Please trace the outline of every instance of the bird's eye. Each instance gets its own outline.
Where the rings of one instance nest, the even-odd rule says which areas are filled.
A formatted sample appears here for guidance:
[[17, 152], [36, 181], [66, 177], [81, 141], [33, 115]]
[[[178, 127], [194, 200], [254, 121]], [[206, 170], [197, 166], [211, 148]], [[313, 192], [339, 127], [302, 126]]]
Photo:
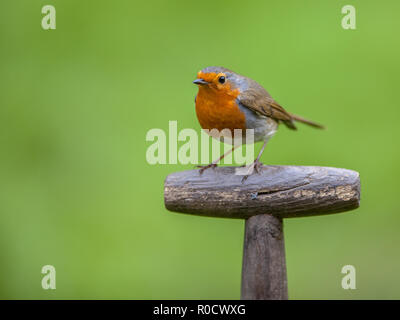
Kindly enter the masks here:
[[225, 76], [220, 76], [218, 80], [220, 84], [221, 82], [221, 84], [225, 83]]

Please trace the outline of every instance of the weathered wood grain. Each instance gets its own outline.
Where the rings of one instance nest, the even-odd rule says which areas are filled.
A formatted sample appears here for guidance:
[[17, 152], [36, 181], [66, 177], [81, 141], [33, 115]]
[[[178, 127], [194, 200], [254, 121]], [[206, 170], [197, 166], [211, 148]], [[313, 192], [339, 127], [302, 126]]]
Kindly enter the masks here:
[[297, 166], [264, 166], [259, 174], [255, 173], [242, 183], [242, 176], [235, 174], [235, 167], [219, 167], [215, 169], [208, 169], [201, 176], [198, 170], [194, 170], [172, 173], [166, 178], [164, 188], [164, 197], [166, 209], [172, 211], [207, 216], [233, 218], [248, 218], [255, 215], [264, 214], [270, 214], [280, 218], [297, 217], [335, 213], [347, 211], [358, 208], [360, 199], [360, 182], [358, 173], [351, 170], [327, 167]]
[[265, 214], [253, 216], [246, 220], [243, 253], [242, 278], [241, 299], [248, 300], [284, 300], [288, 299], [287, 279], [286, 270], [284, 241], [282, 220], [270, 215]]
[[241, 299], [288, 299], [284, 241], [282, 218], [299, 217], [348, 211], [358, 207], [360, 199], [360, 181], [358, 173], [351, 170], [326, 167], [280, 166], [264, 166], [259, 174], [253, 174], [243, 184], [241, 175], [235, 175], [235, 167], [220, 167], [214, 170], [206, 170], [201, 176], [198, 170], [194, 170], [174, 173], [167, 177], [164, 187], [164, 197], [166, 209], [172, 211], [207, 216], [246, 219], [243, 255]]

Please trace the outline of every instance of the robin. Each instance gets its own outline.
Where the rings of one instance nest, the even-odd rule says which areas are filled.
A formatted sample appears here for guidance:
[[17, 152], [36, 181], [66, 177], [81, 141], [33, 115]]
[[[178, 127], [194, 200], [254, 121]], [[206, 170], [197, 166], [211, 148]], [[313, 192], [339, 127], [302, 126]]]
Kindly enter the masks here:
[[[281, 122], [290, 129], [296, 130], [295, 121], [300, 122], [318, 128], [324, 128], [321, 125], [288, 112], [274, 100], [266, 90], [259, 84], [255, 81], [249, 78], [238, 74], [228, 69], [221, 67], [212, 66], [205, 68], [198, 72], [197, 79], [192, 82], [198, 86], [198, 92], [195, 98], [195, 107], [198, 120], [202, 128], [210, 130], [216, 129], [220, 132], [226, 129], [233, 133], [235, 129], [241, 129], [243, 137], [243, 141], [245, 141], [246, 129], [253, 129], [254, 138], [254, 142], [263, 141], [264, 143], [257, 157], [251, 166], [257, 173], [262, 166], [260, 159], [268, 141], [275, 133], [278, 127]], [[208, 165], [206, 166], [199, 166], [201, 175], [207, 168], [216, 167], [218, 162], [240, 145], [235, 144], [232, 149]], [[246, 180], [249, 175], [245, 175], [242, 181]]]

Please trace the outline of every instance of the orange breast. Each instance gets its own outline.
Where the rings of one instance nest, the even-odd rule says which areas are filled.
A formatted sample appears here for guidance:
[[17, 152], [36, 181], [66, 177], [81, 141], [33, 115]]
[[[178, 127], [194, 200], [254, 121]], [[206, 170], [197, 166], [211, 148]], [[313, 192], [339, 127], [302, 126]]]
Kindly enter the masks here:
[[236, 102], [236, 99], [239, 94], [239, 90], [236, 89], [227, 91], [223, 90], [218, 90], [204, 86], [200, 86], [196, 99], [196, 111], [197, 117], [202, 128], [211, 130], [216, 129], [221, 130], [226, 129], [230, 129], [232, 133], [234, 129], [239, 129], [246, 130], [245, 121], [245, 117], [243, 112], [241, 112]]

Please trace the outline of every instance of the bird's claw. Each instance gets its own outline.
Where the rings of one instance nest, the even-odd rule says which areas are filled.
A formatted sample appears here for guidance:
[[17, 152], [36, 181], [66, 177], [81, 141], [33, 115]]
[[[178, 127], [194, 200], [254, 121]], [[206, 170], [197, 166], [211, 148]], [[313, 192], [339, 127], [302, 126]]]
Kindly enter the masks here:
[[199, 172], [201, 176], [205, 170], [211, 168], [215, 169], [217, 166], [217, 164], [211, 163], [211, 164], [203, 166], [201, 165], [197, 165], [196, 168], [200, 168]]
[[256, 173], [260, 174], [261, 170], [263, 166], [263, 162], [262, 164], [260, 161], [255, 161], [254, 164], [254, 169], [256, 172]]
[[260, 174], [261, 170], [263, 166], [263, 165], [259, 160], [255, 160], [251, 166], [252, 168], [250, 173], [246, 175], [244, 175], [241, 182], [244, 183], [248, 178], [248, 177], [254, 173], [254, 171], [258, 174]]

